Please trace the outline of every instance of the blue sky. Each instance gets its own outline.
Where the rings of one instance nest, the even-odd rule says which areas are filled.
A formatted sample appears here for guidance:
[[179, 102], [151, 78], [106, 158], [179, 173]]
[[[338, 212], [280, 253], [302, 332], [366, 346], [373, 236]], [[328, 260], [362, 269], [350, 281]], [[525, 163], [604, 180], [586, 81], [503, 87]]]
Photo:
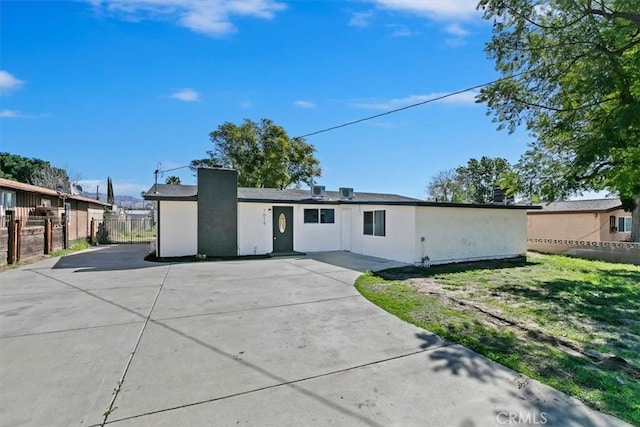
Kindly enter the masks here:
[[[44, 159], [80, 177], [85, 190], [94, 191], [97, 184], [106, 189], [107, 176], [112, 177], [116, 194], [138, 195], [153, 183], [153, 172], [159, 163], [166, 169], [184, 166], [213, 147], [207, 135], [221, 123], [269, 118], [295, 137], [499, 78], [482, 49], [490, 37], [490, 27], [475, 9], [476, 1], [458, 0], [282, 1], [264, 0], [98, 0], [94, 1], [3, 1], [0, 5], [0, 151]], [[472, 92], [307, 138], [316, 148], [324, 175], [317, 182], [329, 189], [352, 187], [357, 191], [392, 192], [424, 199], [427, 182], [437, 171], [463, 165], [470, 158], [485, 155], [516, 162], [529, 140], [524, 129], [513, 135], [496, 131], [484, 105], [475, 104]], [[196, 183], [189, 169], [166, 173], [180, 176], [184, 184]]]

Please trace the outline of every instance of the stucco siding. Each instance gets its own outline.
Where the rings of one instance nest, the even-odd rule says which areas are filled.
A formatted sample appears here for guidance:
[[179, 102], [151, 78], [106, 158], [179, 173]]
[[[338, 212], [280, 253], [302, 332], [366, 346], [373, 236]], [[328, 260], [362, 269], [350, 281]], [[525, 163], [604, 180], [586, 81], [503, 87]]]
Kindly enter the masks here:
[[260, 255], [272, 252], [273, 248], [271, 204], [255, 203], [238, 203], [238, 255]]
[[[305, 252], [334, 251], [341, 249], [341, 216], [340, 205], [300, 205], [268, 203], [239, 202], [238, 207], [238, 255], [266, 254], [273, 252], [272, 206], [293, 206], [294, 251]], [[334, 209], [334, 223], [304, 223], [304, 209]]]
[[158, 256], [163, 257], [171, 257], [196, 255], [197, 251], [198, 235], [197, 236], [198, 206], [196, 201], [162, 201], [160, 204], [160, 213], [159, 233], [160, 239], [159, 252]]
[[480, 259], [492, 259], [513, 257], [526, 254], [526, 212], [522, 210], [514, 210], [431, 207], [418, 207], [416, 213], [415, 249], [416, 257], [415, 262], [419, 263], [423, 257], [428, 256], [432, 264], [468, 261]]
[[[294, 207], [294, 250], [302, 252], [335, 251], [341, 249], [341, 211], [339, 205], [308, 205], [298, 205]], [[304, 223], [304, 209], [332, 209], [334, 212], [334, 223]]]
[[[527, 236], [531, 238], [546, 238], [557, 239], [580, 240], [591, 240], [596, 241], [600, 239], [600, 230], [602, 225], [598, 213], [586, 212], [584, 213], [559, 213], [529, 214], [528, 219]], [[608, 227], [607, 223], [604, 227]]]
[[[415, 228], [415, 218], [416, 206], [364, 205], [353, 206], [351, 217], [352, 221], [352, 252], [409, 263], [415, 262], [415, 248], [414, 244]], [[364, 211], [385, 211], [385, 236], [364, 235]]]

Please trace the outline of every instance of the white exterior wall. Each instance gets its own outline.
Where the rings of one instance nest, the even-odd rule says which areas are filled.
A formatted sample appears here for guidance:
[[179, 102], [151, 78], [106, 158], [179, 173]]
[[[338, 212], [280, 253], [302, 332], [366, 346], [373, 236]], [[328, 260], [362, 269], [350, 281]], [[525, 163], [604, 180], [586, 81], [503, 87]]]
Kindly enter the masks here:
[[[273, 252], [273, 219], [272, 210], [273, 206], [288, 206], [293, 207], [293, 250], [301, 252], [336, 251], [341, 249], [341, 210], [339, 205], [318, 205], [238, 202], [238, 255], [266, 254]], [[334, 209], [334, 224], [304, 224], [304, 209]]]
[[[351, 252], [409, 263], [415, 263], [415, 243], [416, 206], [357, 205], [350, 205], [352, 209], [352, 227], [351, 231], [352, 239]], [[385, 236], [376, 236], [364, 235], [363, 211], [385, 210]]]
[[197, 254], [197, 201], [163, 201], [159, 203], [159, 212], [160, 220], [159, 227], [160, 249], [159, 257], [193, 256]]
[[[336, 251], [341, 250], [341, 209], [340, 205], [311, 205], [303, 204], [294, 206], [294, 250], [302, 252]], [[334, 223], [304, 223], [304, 209], [334, 209]]]
[[272, 204], [262, 203], [250, 203], [240, 202], [238, 205], [238, 255], [242, 256], [247, 255], [260, 255], [272, 252], [273, 248], [272, 219]]
[[[421, 206], [416, 209], [416, 226], [415, 243], [416, 263], [420, 263], [422, 256], [428, 256], [432, 264], [468, 261], [480, 259], [493, 259], [513, 257], [526, 254], [526, 210], [434, 207]], [[421, 237], [426, 239], [421, 243]]]

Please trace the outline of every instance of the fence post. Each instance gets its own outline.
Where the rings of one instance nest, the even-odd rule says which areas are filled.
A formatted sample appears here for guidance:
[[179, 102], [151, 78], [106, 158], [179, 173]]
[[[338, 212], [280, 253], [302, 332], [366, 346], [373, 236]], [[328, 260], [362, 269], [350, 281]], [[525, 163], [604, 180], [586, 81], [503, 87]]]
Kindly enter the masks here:
[[21, 252], [22, 230], [22, 219], [19, 219], [15, 221], [16, 225], [16, 234], [15, 232], [16, 238], [16, 261], [19, 262], [21, 257]]
[[63, 221], [62, 229], [63, 235], [63, 249], [68, 249], [68, 243], [69, 245], [68, 238], [68, 224], [65, 217], [65, 221]]
[[14, 220], [14, 211], [7, 211], [8, 243], [7, 264], [14, 264], [16, 260], [16, 224]]
[[44, 254], [46, 255], [50, 254], [52, 250], [52, 237], [51, 220], [47, 218], [45, 221], [44, 226]]

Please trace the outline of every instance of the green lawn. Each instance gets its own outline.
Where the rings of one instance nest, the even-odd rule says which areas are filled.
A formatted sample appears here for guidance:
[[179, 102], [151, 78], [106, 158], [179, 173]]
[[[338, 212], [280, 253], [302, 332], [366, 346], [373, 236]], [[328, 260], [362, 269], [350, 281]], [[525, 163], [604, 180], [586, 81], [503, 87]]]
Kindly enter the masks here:
[[438, 267], [428, 269], [410, 268], [388, 270], [377, 275], [367, 273], [356, 280], [356, 287], [366, 298], [398, 317], [431, 331], [448, 340], [462, 344], [491, 359], [576, 397], [592, 407], [640, 426], [640, 300], [640, 267], [555, 256], [531, 254], [526, 260], [472, 263]]
[[84, 239], [80, 239], [70, 242], [69, 249], [58, 249], [53, 251], [51, 255], [53, 257], [59, 257], [63, 256], [79, 251], [87, 249], [90, 247], [89, 243]]

